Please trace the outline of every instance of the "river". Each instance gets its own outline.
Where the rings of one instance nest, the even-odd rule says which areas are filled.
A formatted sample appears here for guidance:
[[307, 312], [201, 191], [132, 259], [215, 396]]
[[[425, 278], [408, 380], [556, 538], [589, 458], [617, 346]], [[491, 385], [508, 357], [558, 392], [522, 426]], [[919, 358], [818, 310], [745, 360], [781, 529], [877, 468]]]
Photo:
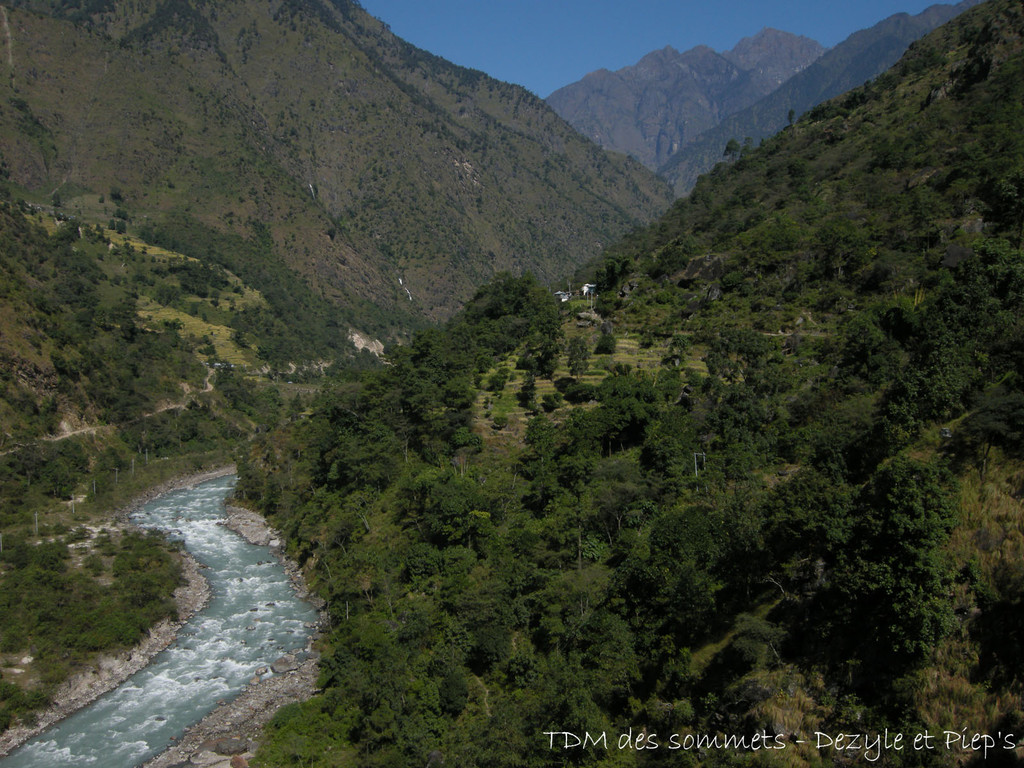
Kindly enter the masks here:
[[207, 606], [183, 626], [175, 642], [123, 684], [39, 735], [0, 761], [0, 768], [49, 768], [59, 766], [95, 766], [99, 768], [133, 768], [167, 749], [191, 725], [225, 701], [232, 700], [257, 673], [287, 652], [303, 653], [318, 615], [313, 607], [299, 598], [283, 568], [266, 547], [253, 546], [219, 523], [225, 517], [224, 500], [234, 484], [234, 475], [166, 493], [146, 504], [130, 517], [137, 526], [164, 532], [170, 538], [182, 541], [187, 550], [203, 565], [213, 593]]

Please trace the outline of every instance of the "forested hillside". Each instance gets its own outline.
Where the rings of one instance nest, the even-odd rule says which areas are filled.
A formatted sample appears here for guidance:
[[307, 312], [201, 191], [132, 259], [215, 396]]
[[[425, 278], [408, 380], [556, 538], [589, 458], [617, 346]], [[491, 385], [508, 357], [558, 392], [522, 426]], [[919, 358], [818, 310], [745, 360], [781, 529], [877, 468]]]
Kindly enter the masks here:
[[171, 477], [230, 462], [235, 448], [255, 433], [299, 417], [326, 368], [376, 367], [383, 345], [450, 314], [498, 269], [531, 270], [558, 280], [624, 232], [667, 208], [671, 192], [651, 172], [586, 143], [536, 98], [518, 88], [451, 65], [402, 42], [353, 2], [155, 2], [25, 0], [0, 6], [0, 673], [0, 728], [33, 718], [63, 680], [101, 654], [131, 645], [175, 608], [169, 598], [180, 578], [176, 556], [166, 544], [124, 533], [111, 516], [137, 494]]
[[1024, 6], [1016, 0], [990, 0], [925, 39], [880, 79], [816, 110], [761, 148], [738, 153], [655, 225], [619, 244], [593, 271], [601, 297], [557, 305], [533, 279], [505, 276], [483, 289], [444, 329], [422, 332], [381, 371], [339, 379], [303, 420], [259, 437], [240, 462], [239, 495], [279, 524], [331, 611], [318, 697], [280, 712], [259, 755], [259, 765], [805, 765], [871, 763], [889, 765], [1016, 765], [1024, 732], [1020, 678], [1024, 462], [1020, 453], [1024, 414], [1024, 205]]

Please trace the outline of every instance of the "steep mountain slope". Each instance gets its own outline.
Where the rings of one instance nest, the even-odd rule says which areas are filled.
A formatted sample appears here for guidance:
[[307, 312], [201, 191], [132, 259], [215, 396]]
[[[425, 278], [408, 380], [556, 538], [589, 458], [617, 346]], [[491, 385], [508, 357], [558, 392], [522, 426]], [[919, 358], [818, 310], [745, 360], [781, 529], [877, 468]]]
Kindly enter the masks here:
[[752, 37], [740, 41], [733, 50], [718, 54], [705, 45], [680, 53], [670, 46], [647, 55], [636, 64], [614, 72], [600, 70], [547, 96], [547, 103], [583, 134], [608, 149], [634, 156], [651, 169], [657, 169], [681, 148], [731, 114], [749, 106], [819, 57], [825, 49], [810, 39], [767, 28]]
[[1014, 765], [1022, 759], [1021, 675], [1024, 513], [1024, 259], [1024, 6], [1017, 0], [989, 0], [921, 41], [886, 76], [809, 112], [797, 125], [708, 176], [655, 225], [619, 244], [593, 272], [602, 296], [561, 306], [531, 281], [504, 278], [484, 288], [446, 328], [422, 333], [381, 372], [339, 382], [304, 422], [260, 439], [241, 467], [239, 491], [278, 523], [336, 617], [323, 651], [323, 694], [280, 713], [260, 755], [266, 765], [705, 765]]
[[699, 176], [722, 160], [724, 151], [730, 139], [756, 141], [773, 134], [787, 125], [791, 118], [802, 114], [813, 106], [862, 84], [892, 66], [915, 40], [981, 1], [966, 0], [955, 5], [933, 5], [918, 15], [896, 14], [867, 29], [856, 32], [762, 99], [722, 120], [665, 161], [657, 170], [668, 180], [679, 195], [688, 194]]
[[151, 240], [218, 260], [261, 290], [268, 290], [265, 265], [284, 261], [319, 293], [335, 302], [344, 324], [383, 334], [447, 315], [483, 280], [499, 269], [526, 270], [551, 278], [598, 252], [602, 244], [665, 207], [669, 192], [637, 164], [609, 156], [577, 136], [540, 101], [521, 89], [454, 66], [399, 41], [355, 3], [344, 0], [280, 0], [268, 5], [240, 0], [223, 3], [108, 2], [26, 2], [7, 7], [0, 98], [0, 151], [7, 177], [18, 189], [79, 216], [104, 221], [117, 211]]

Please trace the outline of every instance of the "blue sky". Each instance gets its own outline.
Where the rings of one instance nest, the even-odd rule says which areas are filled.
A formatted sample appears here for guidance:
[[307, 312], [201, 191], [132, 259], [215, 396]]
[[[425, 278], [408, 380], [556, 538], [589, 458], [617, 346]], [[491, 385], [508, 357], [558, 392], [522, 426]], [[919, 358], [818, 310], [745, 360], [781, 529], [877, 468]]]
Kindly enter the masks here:
[[740, 39], [770, 27], [808, 36], [829, 48], [855, 32], [897, 12], [918, 13], [933, 3], [922, 0], [788, 0], [429, 0], [361, 0], [366, 11], [389, 24], [393, 32], [411, 43], [460, 65], [482, 70], [495, 78], [523, 85], [541, 97], [602, 67], [614, 70], [634, 63], [646, 53], [669, 45], [681, 51], [703, 43], [718, 51], [730, 49]]

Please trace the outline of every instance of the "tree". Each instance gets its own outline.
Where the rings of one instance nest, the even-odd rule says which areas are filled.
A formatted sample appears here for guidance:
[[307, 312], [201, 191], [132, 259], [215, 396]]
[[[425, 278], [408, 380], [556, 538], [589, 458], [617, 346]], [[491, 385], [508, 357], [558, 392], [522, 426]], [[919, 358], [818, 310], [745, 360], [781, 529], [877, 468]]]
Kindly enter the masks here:
[[1006, 227], [1011, 229], [1015, 236], [1017, 249], [1024, 247], [1024, 167], [1019, 167], [997, 182], [995, 192], [995, 206]]
[[739, 157], [742, 148], [739, 142], [734, 138], [730, 138], [725, 148], [723, 155], [726, 158], [731, 161], [735, 161]]
[[602, 333], [599, 338], [594, 350], [594, 354], [614, 354], [616, 347], [616, 341], [614, 335], [610, 333]]
[[535, 404], [536, 386], [535, 375], [533, 371], [527, 371], [524, 377], [518, 396], [519, 404], [524, 408], [532, 410]]
[[955, 443], [960, 452], [971, 454], [979, 464], [980, 474], [984, 478], [991, 447], [997, 446], [1010, 453], [1019, 455], [1024, 437], [1024, 394], [1017, 391], [1008, 391], [1003, 385], [985, 393], [976, 409], [963, 420], [955, 434]]
[[587, 371], [590, 352], [586, 343], [583, 338], [578, 335], [569, 340], [566, 351], [567, 357], [567, 364], [570, 374], [577, 379]]
[[946, 634], [953, 622], [952, 606], [948, 596], [953, 568], [942, 550], [954, 522], [955, 506], [946, 487], [947, 478], [941, 470], [905, 457], [897, 457], [877, 470], [858, 497], [856, 521], [847, 546], [839, 551], [831, 590], [836, 620], [829, 641], [837, 648], [851, 644], [850, 654], [869, 662], [881, 675], [898, 672], [924, 659], [931, 647]]

